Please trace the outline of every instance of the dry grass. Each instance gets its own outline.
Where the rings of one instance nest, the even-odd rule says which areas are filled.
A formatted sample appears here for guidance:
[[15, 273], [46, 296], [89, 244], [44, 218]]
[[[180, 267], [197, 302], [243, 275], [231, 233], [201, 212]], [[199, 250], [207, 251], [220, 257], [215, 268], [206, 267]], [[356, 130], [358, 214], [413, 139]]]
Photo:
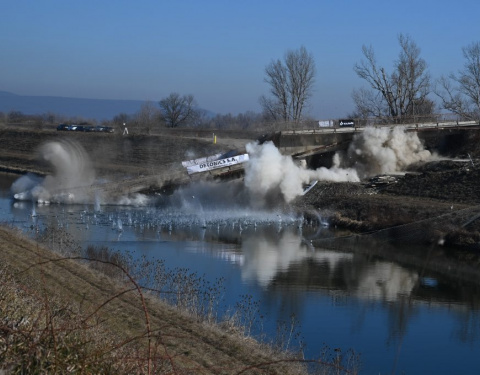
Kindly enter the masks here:
[[[68, 258], [56, 254], [10, 229], [0, 227], [0, 277], [3, 282], [0, 287], [0, 370], [21, 374], [25, 373], [188, 374], [304, 374], [308, 363], [317, 366], [315, 372], [321, 374], [337, 374], [356, 373], [357, 361], [353, 365], [347, 361], [355, 356], [342, 357], [336, 356], [307, 361], [285, 351], [281, 353], [244, 335], [244, 329], [232, 328], [226, 322], [222, 325], [209, 323], [205, 317], [215, 320], [211, 308], [192, 309], [191, 301], [183, 297], [189, 291], [176, 289], [164, 277], [156, 286], [160, 288], [147, 293], [132, 276], [151, 277], [147, 264], [135, 270], [129, 261], [104, 249], [90, 249], [88, 254], [97, 260], [87, 259], [83, 254]], [[176, 271], [170, 277], [180, 277], [180, 284], [194, 285], [195, 277]], [[176, 304], [183, 309], [174, 308], [155, 297], [160, 294], [175, 295]], [[95, 264], [97, 269], [93, 270], [89, 265]]]

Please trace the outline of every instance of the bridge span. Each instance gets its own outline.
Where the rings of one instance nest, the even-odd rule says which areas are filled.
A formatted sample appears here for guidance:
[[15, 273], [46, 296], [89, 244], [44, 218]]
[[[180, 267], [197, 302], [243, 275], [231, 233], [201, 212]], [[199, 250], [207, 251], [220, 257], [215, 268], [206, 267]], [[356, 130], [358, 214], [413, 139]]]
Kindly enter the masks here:
[[[283, 155], [289, 155], [296, 160], [305, 160], [310, 168], [315, 169], [320, 166], [331, 167], [332, 157], [335, 152], [341, 150], [346, 150], [353, 139], [354, 135], [364, 131], [365, 127], [356, 127], [338, 127], [292, 130], [284, 130], [266, 135], [259, 139], [260, 143], [272, 141]], [[163, 192], [198, 179], [237, 177], [243, 175], [244, 169], [243, 163], [213, 170], [193, 176], [187, 173], [187, 169], [179, 162], [165, 167], [165, 173], [112, 182], [90, 187], [94, 190], [98, 189], [110, 196], [121, 194], [129, 194], [152, 189]], [[473, 130], [480, 130], [480, 123], [471, 121], [467, 122], [453, 122], [414, 124], [390, 125], [380, 125], [376, 127], [386, 127], [403, 126], [409, 131], [416, 131], [428, 149], [439, 151], [442, 155], [442, 148], [448, 150], [452, 144], [461, 144], [469, 132]]]
[[[350, 127], [320, 127], [312, 129], [284, 130], [266, 136], [261, 139], [262, 143], [269, 140], [272, 141], [283, 154], [291, 156], [296, 159], [303, 159], [322, 154], [335, 152], [339, 150], [346, 150], [355, 135], [365, 130], [365, 126], [354, 126]], [[427, 148], [434, 149], [441, 147], [445, 148], [449, 142], [449, 138], [456, 138], [464, 136], [467, 131], [476, 130], [480, 130], [480, 125], [478, 121], [449, 121], [445, 122], [404, 124], [374, 125], [369, 125], [379, 128], [392, 128], [396, 126], [404, 127], [408, 131], [418, 132], [419, 138], [423, 140]]]

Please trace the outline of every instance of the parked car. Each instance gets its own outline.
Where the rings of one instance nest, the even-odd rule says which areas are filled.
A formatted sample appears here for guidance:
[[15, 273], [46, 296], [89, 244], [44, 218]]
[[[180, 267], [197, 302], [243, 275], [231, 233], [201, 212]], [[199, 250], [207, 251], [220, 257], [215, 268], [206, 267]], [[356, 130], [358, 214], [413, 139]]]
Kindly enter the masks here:
[[111, 127], [105, 126], [96, 126], [95, 129], [95, 131], [102, 132], [106, 132], [113, 133], [114, 131], [115, 130]]
[[115, 132], [113, 127], [105, 126], [96, 126], [85, 124], [86, 125], [68, 124], [61, 124], [57, 126], [57, 130], [62, 131], [73, 131], [94, 132], [104, 132], [111, 133]]

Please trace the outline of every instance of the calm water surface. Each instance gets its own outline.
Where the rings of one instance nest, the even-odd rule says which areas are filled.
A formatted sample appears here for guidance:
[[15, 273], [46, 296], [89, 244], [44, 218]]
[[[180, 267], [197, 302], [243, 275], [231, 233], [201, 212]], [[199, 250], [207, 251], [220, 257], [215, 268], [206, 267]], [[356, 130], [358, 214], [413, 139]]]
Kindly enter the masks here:
[[142, 208], [113, 206], [65, 205], [38, 206], [28, 202], [14, 202], [8, 192], [14, 176], [3, 174], [0, 178], [0, 221], [12, 224], [31, 232], [49, 225], [63, 226], [81, 245], [95, 244], [152, 258], [164, 260], [168, 268], [185, 267], [213, 282], [220, 278], [224, 279], [225, 297], [221, 310], [226, 311], [242, 299], [241, 295], [250, 295], [258, 302], [259, 314], [266, 316], [263, 320], [264, 330], [270, 338], [274, 336], [279, 322], [289, 322], [292, 314], [298, 320], [307, 358], [315, 358], [325, 346], [345, 352], [351, 348], [361, 354], [361, 374], [480, 374], [480, 289], [476, 286], [428, 274], [420, 269], [408, 268], [381, 259], [344, 251], [334, 251], [311, 247], [312, 237], [330, 237], [336, 234], [326, 228], [301, 227], [296, 216], [277, 213], [236, 209], [231, 211], [206, 209], [198, 202], [195, 209], [179, 210], [152, 207]]

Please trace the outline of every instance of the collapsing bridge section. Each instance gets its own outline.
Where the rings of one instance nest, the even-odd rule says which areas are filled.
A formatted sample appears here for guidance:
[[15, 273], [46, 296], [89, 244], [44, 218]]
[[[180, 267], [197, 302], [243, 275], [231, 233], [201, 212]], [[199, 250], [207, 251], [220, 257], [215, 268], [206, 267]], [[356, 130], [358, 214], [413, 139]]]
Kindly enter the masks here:
[[[335, 127], [331, 126], [310, 129], [284, 130], [262, 136], [259, 140], [260, 143], [271, 141], [279, 149], [282, 154], [291, 156], [295, 159], [304, 159], [309, 167], [315, 169], [321, 166], [329, 167], [330, 159], [336, 151], [346, 151], [355, 136], [365, 131], [366, 126], [347, 126]], [[371, 125], [376, 128], [393, 128], [397, 126], [404, 128], [406, 132], [416, 132], [427, 150], [434, 150], [442, 154], [447, 154], [452, 151], [467, 138], [472, 131], [479, 131], [480, 127], [478, 121], [467, 121], [461, 122], [454, 121], [450, 122], [415, 124], [407, 124]]]
[[243, 164], [249, 161], [249, 154], [239, 154], [235, 151], [231, 151], [224, 154], [217, 154], [202, 158], [182, 162], [182, 165], [186, 168], [189, 175], [205, 172], [215, 171], [218, 173], [225, 173], [243, 170]]
[[[347, 128], [320, 128], [308, 130], [283, 131], [267, 134], [256, 140], [260, 144], [271, 141], [283, 155], [288, 155], [297, 160], [305, 160], [305, 165], [314, 170], [320, 167], [331, 168], [333, 156], [336, 152], [347, 150], [355, 135], [364, 131], [365, 127], [349, 127]], [[244, 173], [245, 164], [250, 160], [249, 155], [243, 150], [234, 150], [227, 152], [181, 162], [171, 166], [167, 174], [144, 177], [131, 182], [123, 182], [115, 186], [117, 191], [120, 185], [125, 186], [124, 190], [131, 192], [148, 190], [148, 186], [154, 186], [163, 191], [165, 187], [177, 187], [196, 179], [221, 178], [234, 178], [241, 177]], [[470, 132], [479, 128], [478, 123], [441, 124], [405, 126], [406, 131], [416, 131], [428, 150], [435, 150], [443, 154], [445, 150], [453, 151], [456, 143], [461, 144]]]

